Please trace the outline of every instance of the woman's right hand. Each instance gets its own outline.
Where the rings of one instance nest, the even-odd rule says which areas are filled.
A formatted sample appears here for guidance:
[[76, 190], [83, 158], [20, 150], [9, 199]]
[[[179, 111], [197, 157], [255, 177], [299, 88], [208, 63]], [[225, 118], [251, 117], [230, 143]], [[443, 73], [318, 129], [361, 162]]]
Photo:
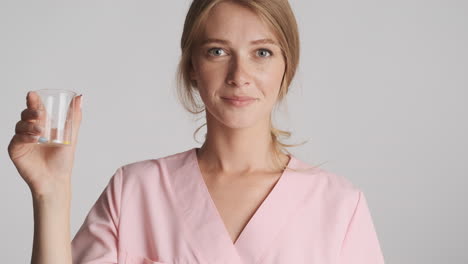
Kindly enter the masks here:
[[27, 107], [21, 114], [21, 119], [16, 125], [15, 134], [11, 140], [8, 149], [9, 155], [20, 175], [28, 185], [34, 197], [44, 197], [49, 195], [52, 197], [65, 188], [70, 186], [73, 165], [78, 136], [79, 129], [82, 117], [81, 107], [82, 95], [73, 98], [75, 108], [69, 111], [73, 111], [72, 138], [72, 143], [68, 146], [45, 146], [41, 144], [36, 144], [41, 131], [37, 129], [40, 125], [40, 121], [45, 119], [45, 115], [39, 95], [34, 92], [29, 92], [27, 96]]

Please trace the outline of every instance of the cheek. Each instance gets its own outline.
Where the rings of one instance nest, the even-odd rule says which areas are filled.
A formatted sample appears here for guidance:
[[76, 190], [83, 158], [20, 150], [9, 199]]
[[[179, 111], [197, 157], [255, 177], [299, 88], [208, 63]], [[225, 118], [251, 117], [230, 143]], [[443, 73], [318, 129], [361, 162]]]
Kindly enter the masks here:
[[275, 97], [280, 89], [281, 83], [285, 69], [284, 64], [280, 63], [275, 63], [277, 64], [272, 64], [262, 68], [261, 70], [257, 72], [257, 79], [260, 84], [262, 88], [268, 97]]
[[221, 87], [226, 75], [226, 71], [224, 66], [218, 65], [217, 65], [207, 63], [200, 65], [200, 66], [198, 74], [199, 81], [198, 81], [201, 86], [208, 90], [216, 89], [217, 87]]
[[223, 86], [224, 79], [226, 74], [224, 67], [210, 63], [206, 63], [200, 62], [198, 65], [197, 77], [197, 81], [200, 95], [207, 104], [211, 99], [209, 98], [215, 97], [218, 92], [219, 88]]
[[[285, 66], [283, 61], [271, 61], [263, 63], [252, 62], [245, 74], [248, 75], [247, 79], [249, 79], [253, 87], [262, 91], [265, 97], [272, 97], [272, 93], [278, 94], [284, 72]], [[229, 73], [229, 68], [228, 63], [213, 63], [201, 60], [197, 62], [197, 76], [199, 87], [203, 87], [204, 93], [211, 94], [216, 89], [223, 86], [224, 81]]]
[[222, 65], [218, 63], [212, 63], [205, 61], [200, 61], [198, 65], [198, 69], [199, 77], [203, 79], [211, 79], [217, 77], [222, 73], [223, 73], [225, 67]]

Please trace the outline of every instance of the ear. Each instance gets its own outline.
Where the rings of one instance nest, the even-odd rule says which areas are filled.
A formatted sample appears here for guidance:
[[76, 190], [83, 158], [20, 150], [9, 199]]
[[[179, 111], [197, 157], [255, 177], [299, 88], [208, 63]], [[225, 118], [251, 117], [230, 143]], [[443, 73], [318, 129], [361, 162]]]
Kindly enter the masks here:
[[191, 83], [193, 87], [197, 88], [197, 77], [192, 63], [191, 62], [190, 73], [190, 77]]
[[190, 72], [190, 80], [195, 81], [197, 80], [195, 73], [192, 69]]
[[193, 64], [194, 63], [190, 63], [190, 79], [193, 80], [197, 80], [196, 74], [195, 71]]

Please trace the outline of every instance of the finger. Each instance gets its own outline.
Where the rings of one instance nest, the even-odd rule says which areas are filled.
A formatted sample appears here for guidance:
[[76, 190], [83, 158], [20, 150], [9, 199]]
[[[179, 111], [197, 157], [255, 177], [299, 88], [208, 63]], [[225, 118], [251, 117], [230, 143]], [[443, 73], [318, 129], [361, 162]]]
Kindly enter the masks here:
[[18, 121], [15, 127], [15, 133], [18, 134], [28, 134], [39, 135], [43, 132], [43, 128], [38, 125], [38, 124], [30, 122], [22, 121]]
[[45, 113], [43, 110], [35, 109], [31, 109], [27, 108], [23, 110], [21, 114], [21, 120], [24, 121], [35, 121], [41, 119], [42, 119], [45, 117]]
[[37, 143], [38, 141], [39, 136], [38, 135], [20, 134], [15, 134], [12, 140], [13, 145], [14, 144], [21, 143]]
[[76, 146], [82, 115], [80, 106], [82, 98], [82, 95], [78, 95], [80, 96], [75, 96], [70, 102], [67, 113], [67, 116], [65, 124], [65, 134], [68, 134], [68, 132], [71, 132], [71, 138], [65, 138], [65, 141], [71, 141], [71, 145], [74, 147]]
[[23, 147], [27, 144], [33, 143], [37, 143], [39, 136], [30, 135], [24, 134], [15, 134], [12, 138], [9, 145], [8, 146], [8, 152], [11, 159], [14, 160], [19, 157], [24, 153], [24, 151]]
[[27, 107], [30, 109], [44, 109], [40, 96], [35, 92], [34, 91], [30, 91], [27, 95]]
[[72, 143], [73, 147], [76, 147], [77, 142], [78, 138], [79, 130], [81, 124], [82, 116], [81, 104], [82, 104], [83, 97], [84, 96], [81, 95], [74, 97], [70, 105], [70, 109], [71, 109], [68, 113], [69, 116], [73, 116], [73, 122], [67, 122], [67, 126], [71, 129], [72, 129]]

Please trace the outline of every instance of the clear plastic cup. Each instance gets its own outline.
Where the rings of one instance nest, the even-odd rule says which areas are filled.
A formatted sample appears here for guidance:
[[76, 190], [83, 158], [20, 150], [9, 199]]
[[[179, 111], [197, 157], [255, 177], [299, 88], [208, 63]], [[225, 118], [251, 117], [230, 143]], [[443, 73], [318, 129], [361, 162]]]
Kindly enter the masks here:
[[34, 91], [34, 92], [38, 94], [41, 100], [40, 110], [44, 111], [43, 118], [38, 120], [39, 125], [44, 129], [39, 138], [37, 144], [65, 146], [70, 145], [72, 140], [72, 131], [74, 102], [73, 98], [78, 94], [72, 91], [60, 89], [43, 89]]

